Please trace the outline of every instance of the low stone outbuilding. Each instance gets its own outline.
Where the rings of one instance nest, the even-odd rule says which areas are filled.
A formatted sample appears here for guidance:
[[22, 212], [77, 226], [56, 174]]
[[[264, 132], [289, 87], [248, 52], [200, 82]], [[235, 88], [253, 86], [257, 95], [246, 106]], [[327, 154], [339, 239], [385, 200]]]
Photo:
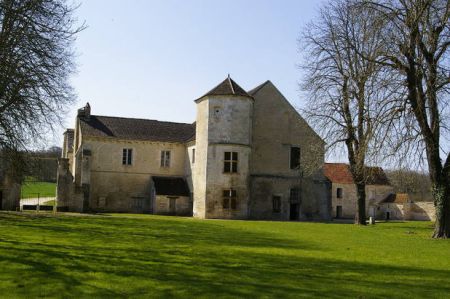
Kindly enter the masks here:
[[435, 210], [434, 203], [429, 201], [416, 202], [412, 200], [411, 196], [406, 193], [399, 193], [395, 194], [391, 194], [379, 203], [377, 209], [377, 218], [387, 220], [418, 220], [435, 221]]
[[[331, 198], [332, 214], [334, 218], [354, 218], [357, 212], [357, 190], [350, 171], [349, 165], [344, 163], [324, 163], [324, 172], [330, 183], [331, 193]], [[378, 167], [368, 167], [366, 172], [370, 174], [367, 179], [366, 186], [366, 215], [374, 217], [376, 216], [377, 204], [383, 200], [389, 195], [394, 193], [393, 188], [382, 168]]]
[[153, 185], [153, 189], [155, 201], [154, 202], [153, 210], [155, 214], [160, 214], [184, 216], [191, 216], [193, 203], [190, 194], [189, 188], [184, 178], [180, 177], [179, 178], [173, 177], [152, 177]]

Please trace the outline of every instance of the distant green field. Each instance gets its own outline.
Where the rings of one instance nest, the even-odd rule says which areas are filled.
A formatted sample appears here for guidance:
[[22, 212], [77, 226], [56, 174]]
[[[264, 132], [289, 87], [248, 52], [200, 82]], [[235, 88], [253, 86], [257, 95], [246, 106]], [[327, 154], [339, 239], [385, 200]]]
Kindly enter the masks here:
[[13, 213], [0, 213], [0, 298], [270, 298], [450, 298], [450, 240], [431, 240], [432, 226], [431, 222], [389, 222], [361, 228], [352, 224], [252, 221], [197, 220], [188, 218], [147, 215], [104, 215]]
[[38, 193], [40, 197], [54, 197], [56, 193], [56, 185], [55, 183], [43, 182], [39, 182], [27, 181], [22, 184], [21, 197], [22, 198], [33, 198], [38, 197]]

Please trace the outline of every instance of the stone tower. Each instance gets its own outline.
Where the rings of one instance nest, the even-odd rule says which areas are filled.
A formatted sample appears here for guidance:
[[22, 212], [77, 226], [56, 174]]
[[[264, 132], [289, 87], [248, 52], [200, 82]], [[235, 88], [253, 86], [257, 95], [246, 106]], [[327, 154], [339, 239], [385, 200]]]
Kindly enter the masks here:
[[249, 166], [251, 147], [253, 99], [250, 95], [228, 76], [225, 80], [209, 92], [195, 101], [197, 105], [196, 132], [196, 162], [193, 168], [194, 201], [193, 206], [194, 217], [201, 218], [211, 218], [244, 219], [248, 217], [249, 188]]

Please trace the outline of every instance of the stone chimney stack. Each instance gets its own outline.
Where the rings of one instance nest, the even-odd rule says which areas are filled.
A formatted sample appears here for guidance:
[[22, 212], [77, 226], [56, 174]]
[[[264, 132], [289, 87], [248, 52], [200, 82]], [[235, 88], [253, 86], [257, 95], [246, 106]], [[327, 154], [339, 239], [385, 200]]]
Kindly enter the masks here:
[[89, 119], [91, 114], [91, 108], [89, 102], [87, 102], [85, 108], [84, 106], [85, 114], [85, 118]]
[[91, 113], [91, 108], [89, 103], [87, 102], [84, 108], [78, 109], [77, 117], [82, 117], [88, 120], [89, 120]]

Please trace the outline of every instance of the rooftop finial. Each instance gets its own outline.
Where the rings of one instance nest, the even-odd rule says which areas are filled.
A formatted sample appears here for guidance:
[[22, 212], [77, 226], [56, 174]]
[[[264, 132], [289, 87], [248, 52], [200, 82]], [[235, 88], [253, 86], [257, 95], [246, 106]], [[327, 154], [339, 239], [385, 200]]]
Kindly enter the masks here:
[[228, 79], [230, 79], [230, 74], [228, 72]]

